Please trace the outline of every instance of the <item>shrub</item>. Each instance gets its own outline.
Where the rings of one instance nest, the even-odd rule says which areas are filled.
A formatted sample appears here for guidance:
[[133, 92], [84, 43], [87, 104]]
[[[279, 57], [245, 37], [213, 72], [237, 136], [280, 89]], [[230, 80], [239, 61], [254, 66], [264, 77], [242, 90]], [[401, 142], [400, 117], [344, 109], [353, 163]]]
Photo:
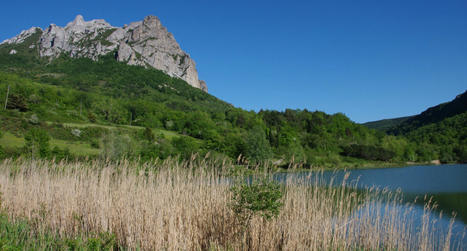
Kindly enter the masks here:
[[48, 134], [45, 130], [38, 128], [31, 128], [25, 136], [25, 142], [24, 151], [33, 158], [38, 157], [44, 158], [49, 156], [50, 152], [49, 142], [50, 138]]
[[150, 143], [154, 142], [155, 138], [155, 137], [151, 129], [152, 128], [146, 127], [143, 133], [143, 135], [144, 139], [150, 142]]
[[10, 95], [8, 98], [7, 106], [5, 107], [8, 109], [17, 109], [21, 112], [25, 112], [29, 110], [29, 107], [25, 98], [21, 95], [10, 94]]
[[88, 115], [88, 120], [93, 123], [95, 123], [97, 119], [95, 115], [93, 114], [95, 113], [89, 112]]
[[91, 139], [90, 146], [93, 148], [98, 149], [100, 148], [99, 143], [96, 139]]
[[232, 201], [231, 206], [241, 224], [247, 225], [253, 216], [258, 215], [268, 220], [278, 215], [282, 204], [281, 200], [282, 196], [282, 192], [278, 183], [264, 178], [258, 180], [254, 180], [250, 183], [252, 184], [244, 183], [231, 187], [232, 196]]
[[164, 139], [159, 139], [155, 144], [151, 143], [147, 143], [142, 149], [140, 153], [141, 158], [145, 160], [155, 159], [157, 158], [162, 159], [166, 159], [170, 156], [174, 154], [175, 150], [174, 148], [168, 140]]
[[101, 154], [100, 154], [102, 158], [107, 159], [117, 160], [123, 158], [128, 158], [133, 156], [136, 148], [135, 143], [129, 136], [125, 134], [123, 135], [119, 135], [112, 132], [111, 133], [103, 136], [101, 140], [101, 144], [102, 148]]
[[197, 142], [192, 138], [187, 136], [184, 136], [180, 137], [174, 137], [171, 141], [171, 143], [174, 148], [174, 153], [179, 154], [180, 154], [181, 157], [186, 159], [190, 158], [193, 153], [195, 153], [199, 152], [199, 148]]
[[66, 159], [71, 157], [71, 154], [68, 148], [66, 148], [63, 150], [56, 146], [52, 149], [51, 154], [52, 156], [58, 160]]

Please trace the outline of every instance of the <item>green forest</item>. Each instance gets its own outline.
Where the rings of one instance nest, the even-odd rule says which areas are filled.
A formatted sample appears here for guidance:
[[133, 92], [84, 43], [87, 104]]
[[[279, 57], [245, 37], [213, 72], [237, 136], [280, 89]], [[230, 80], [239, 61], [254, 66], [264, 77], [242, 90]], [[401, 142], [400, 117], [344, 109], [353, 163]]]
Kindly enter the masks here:
[[444, 113], [449, 117], [430, 120], [430, 115], [439, 117], [439, 113], [432, 112], [423, 117], [423, 123], [417, 123], [416, 116], [394, 122], [378, 130], [353, 122], [342, 113], [332, 114], [316, 111], [286, 109], [282, 111], [261, 110], [257, 112], [240, 109], [196, 88], [177, 78], [173, 78], [156, 69], [128, 65], [115, 60], [112, 52], [96, 61], [84, 58], [72, 59], [66, 56], [51, 61], [37, 56], [35, 49], [17, 48], [16, 55], [9, 55], [10, 45], [0, 45], [0, 95], [2, 107], [0, 114], [1, 121], [0, 158], [26, 156], [37, 158], [127, 158], [147, 160], [158, 158], [163, 160], [173, 155], [188, 159], [193, 154], [209, 155], [213, 158], [229, 158], [241, 164], [253, 164], [270, 161], [281, 167], [299, 166], [303, 168], [320, 167], [348, 167], [377, 166], [394, 163], [441, 161], [447, 163], [467, 161], [466, 109], [465, 101], [454, 104], [456, 113]]

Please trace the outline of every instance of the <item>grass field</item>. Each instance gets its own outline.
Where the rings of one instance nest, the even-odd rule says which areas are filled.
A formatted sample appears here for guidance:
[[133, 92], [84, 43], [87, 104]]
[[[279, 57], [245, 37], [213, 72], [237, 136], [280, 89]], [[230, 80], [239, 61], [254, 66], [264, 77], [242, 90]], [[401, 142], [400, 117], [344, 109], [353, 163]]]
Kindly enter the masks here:
[[[56, 146], [62, 149], [69, 149], [72, 154], [78, 156], [84, 156], [97, 155], [100, 153], [100, 149], [92, 148], [89, 143], [80, 142], [72, 141], [68, 141], [55, 139], [51, 139], [50, 144], [51, 148]], [[22, 148], [25, 143], [24, 137], [18, 137], [6, 131], [0, 139], [0, 145], [6, 149]]]
[[24, 146], [24, 138], [20, 137], [18, 137], [8, 132], [4, 132], [1, 138], [0, 139], [0, 145], [6, 148], [19, 148]]
[[[146, 128], [144, 127], [139, 126], [121, 125], [105, 125], [93, 123], [63, 123], [64, 127], [79, 128], [94, 127], [98, 127], [107, 129], [111, 130], [115, 130], [119, 128], [133, 129], [136, 130], [143, 130]], [[163, 134], [166, 138], [171, 139], [175, 137], [179, 137], [182, 136], [175, 132], [156, 128], [151, 129], [155, 135]], [[47, 122], [48, 124], [52, 124], [52, 122]]]
[[[75, 141], [70, 141], [52, 138], [51, 137], [50, 142], [51, 149], [56, 146], [62, 149], [68, 149], [73, 156], [92, 156], [99, 155], [102, 149], [93, 148], [89, 142]], [[140, 126], [120, 125], [105, 125], [93, 123], [62, 123], [63, 126], [69, 128], [77, 128], [81, 129], [91, 127], [95, 127], [102, 128], [113, 131], [122, 130], [127, 131], [140, 131], [146, 129]], [[4, 132], [0, 140], [0, 144], [3, 148], [12, 150], [19, 149], [23, 147], [25, 143], [24, 137], [18, 136], [8, 131]], [[178, 133], [161, 129], [156, 128], [152, 128], [153, 134], [156, 135], [163, 135], [167, 139], [171, 139], [183, 136]], [[49, 126], [54, 124], [54, 122], [44, 122]], [[98, 141], [101, 139], [95, 139]], [[198, 141], [197, 139], [194, 140]]]

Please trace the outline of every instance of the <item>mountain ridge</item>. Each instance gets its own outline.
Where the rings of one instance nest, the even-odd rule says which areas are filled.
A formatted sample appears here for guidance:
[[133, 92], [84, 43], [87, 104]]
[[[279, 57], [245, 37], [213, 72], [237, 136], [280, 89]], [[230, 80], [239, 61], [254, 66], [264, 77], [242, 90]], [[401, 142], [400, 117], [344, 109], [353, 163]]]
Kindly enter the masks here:
[[388, 133], [397, 135], [401, 134], [405, 134], [424, 126], [442, 121], [445, 119], [467, 112], [467, 91], [464, 92], [456, 96], [453, 100], [436, 105], [428, 108], [419, 114], [410, 116], [394, 118], [385, 119], [363, 123], [367, 127], [374, 129], [385, 131]]
[[401, 117], [386, 119], [384, 119], [362, 123], [362, 125], [366, 126], [372, 129], [380, 130], [385, 131], [392, 128], [393, 126], [398, 125], [403, 122], [407, 120], [413, 116], [407, 116], [405, 117]]
[[[186, 81], [190, 85], [207, 92], [207, 86], [204, 81], [199, 80], [195, 62], [186, 52], [182, 50], [172, 34], [162, 24], [156, 16], [147, 16], [141, 21], [133, 22], [122, 27], [114, 27], [102, 19], [96, 19], [86, 22], [81, 15], [77, 15], [75, 19], [63, 27], [52, 24], [47, 28], [33, 27], [23, 31], [18, 35], [12, 38], [4, 40], [0, 45], [21, 45], [29, 38], [40, 33], [39, 39], [26, 46], [30, 49], [37, 49], [39, 57], [53, 60], [64, 54], [73, 58], [86, 57], [97, 61], [100, 56], [112, 53], [117, 60], [128, 64], [154, 68], [162, 71], [170, 76], [179, 78]], [[17, 53], [17, 49], [12, 48], [9, 53], [13, 55]]]
[[442, 103], [438, 105], [428, 108], [424, 111], [417, 115], [413, 116], [399, 124], [388, 130], [388, 133], [397, 135], [401, 134], [405, 134], [424, 126], [436, 123], [448, 118], [467, 112], [467, 91], [462, 92], [464, 93], [458, 95], [451, 101]]

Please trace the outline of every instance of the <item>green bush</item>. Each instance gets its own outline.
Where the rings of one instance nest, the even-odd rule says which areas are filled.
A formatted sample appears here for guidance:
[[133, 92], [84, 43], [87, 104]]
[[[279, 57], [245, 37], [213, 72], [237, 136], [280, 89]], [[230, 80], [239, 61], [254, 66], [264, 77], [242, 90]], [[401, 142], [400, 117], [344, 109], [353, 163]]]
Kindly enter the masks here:
[[155, 137], [151, 129], [152, 128], [146, 127], [143, 133], [143, 138], [149, 142], [152, 143], [153, 141], [154, 143]]
[[193, 153], [197, 153], [199, 152], [199, 148], [197, 142], [193, 138], [185, 136], [181, 136], [183, 137], [176, 137], [171, 140], [171, 144], [174, 148], [174, 152], [179, 155], [183, 158], [187, 159], [190, 158]]
[[244, 183], [236, 185], [231, 188], [232, 196], [232, 201], [231, 206], [241, 224], [247, 225], [253, 216], [258, 215], [268, 220], [278, 215], [282, 204], [281, 199], [283, 194], [278, 183], [264, 178], [262, 179], [253, 180], [250, 184]]
[[95, 149], [99, 149], [100, 148], [99, 143], [96, 139], [91, 139], [90, 146]]
[[27, 132], [24, 138], [25, 138], [25, 143], [24, 152], [28, 155], [34, 158], [39, 157], [44, 158], [49, 156], [50, 154], [50, 149], [49, 142], [50, 138], [47, 132], [47, 131], [44, 130], [40, 128], [33, 128]]
[[100, 156], [104, 159], [118, 160], [124, 158], [129, 158], [133, 156], [135, 152], [136, 148], [135, 142], [133, 140], [130, 136], [125, 134], [123, 135], [119, 135], [115, 133], [111, 132], [111, 133], [103, 136], [101, 140], [102, 150]]
[[66, 148], [63, 150], [56, 146], [52, 149], [51, 154], [55, 159], [60, 160], [72, 157], [70, 152], [68, 148]]
[[159, 139], [156, 144], [152, 143], [147, 143], [142, 149], [140, 153], [141, 158], [144, 160], [149, 160], [158, 158], [161, 159], [167, 159], [169, 156], [173, 155], [175, 150], [169, 141], [164, 139]]

